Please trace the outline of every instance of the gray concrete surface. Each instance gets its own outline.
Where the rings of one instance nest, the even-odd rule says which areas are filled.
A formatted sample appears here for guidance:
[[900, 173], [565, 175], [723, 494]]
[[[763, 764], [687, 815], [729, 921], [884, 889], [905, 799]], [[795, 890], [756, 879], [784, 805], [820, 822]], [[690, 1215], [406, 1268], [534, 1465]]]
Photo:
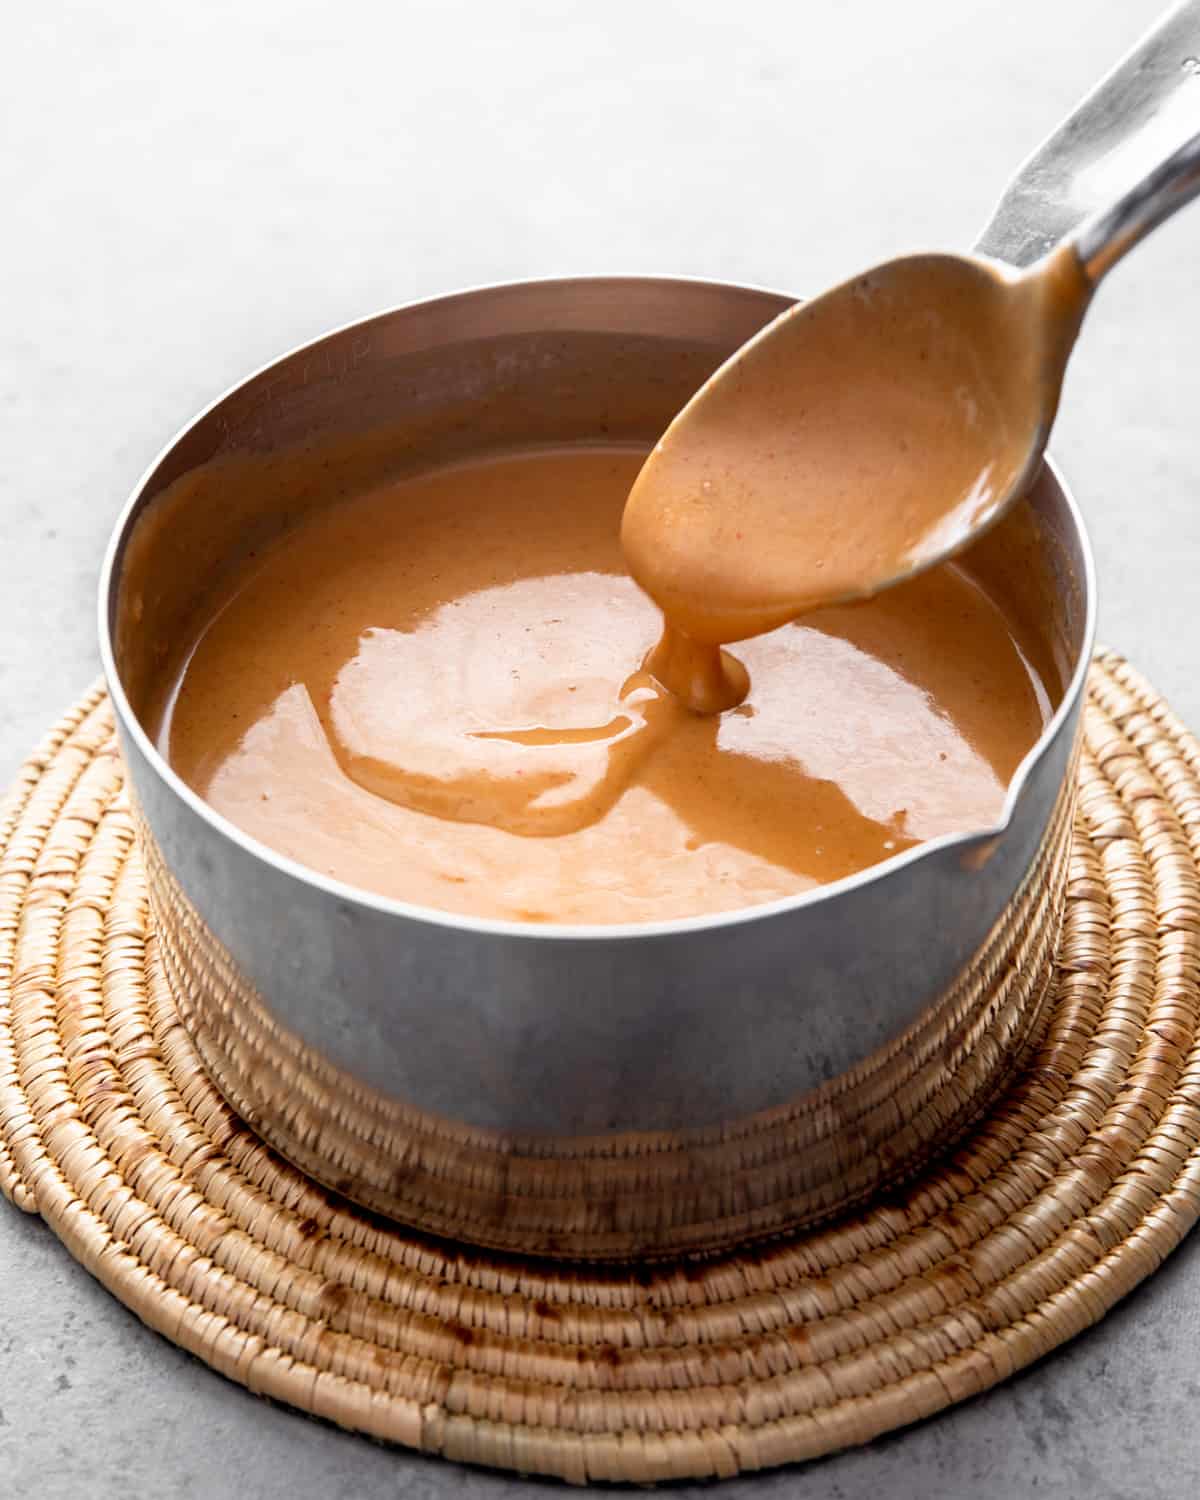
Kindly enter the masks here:
[[[48, 0], [0, 12], [0, 290], [0, 778], [97, 670], [92, 599], [99, 557], [115, 511], [152, 454], [198, 406], [258, 363], [342, 320], [467, 283], [566, 271], [641, 270], [749, 280], [803, 293], [893, 249], [969, 243], [1012, 167], [1158, 12], [1148, 0], [921, 0], [803, 7], [774, 0], [476, 0], [207, 1]], [[40, 1224], [0, 1207], [0, 1497], [321, 1497], [518, 1496], [539, 1487], [380, 1448], [252, 1398], [151, 1334], [93, 1283]], [[800, 1471], [741, 1480], [721, 1492], [748, 1497], [1172, 1497], [1194, 1494], [1200, 1478], [1200, 1237], [1094, 1332], [997, 1391], [899, 1436]], [[1141, 664], [1189, 721], [1200, 725], [1200, 631], [1200, 208], [1120, 267], [1096, 304], [1077, 352], [1054, 445], [1090, 517], [1103, 585], [1102, 633]]]

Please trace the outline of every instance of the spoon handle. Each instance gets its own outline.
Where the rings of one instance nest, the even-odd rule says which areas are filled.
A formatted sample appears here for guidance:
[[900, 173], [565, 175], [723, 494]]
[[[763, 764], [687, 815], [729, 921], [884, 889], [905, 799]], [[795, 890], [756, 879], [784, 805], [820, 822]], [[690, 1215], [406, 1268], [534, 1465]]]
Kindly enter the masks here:
[[[1139, 183], [1200, 128], [1200, 0], [1188, 0], [1172, 8], [1025, 162], [1006, 190], [976, 246], [977, 252], [1021, 268], [1033, 264], [1124, 193], [1137, 195]], [[1140, 232], [1145, 233], [1166, 214], [1148, 217]]]
[[[1073, 240], [1074, 248], [1090, 281], [1094, 284], [1130, 249], [1159, 224], [1200, 194], [1200, 133], [1197, 133], [1108, 208], [1085, 222]], [[1200, 100], [1198, 96], [1197, 114], [1200, 119]]]

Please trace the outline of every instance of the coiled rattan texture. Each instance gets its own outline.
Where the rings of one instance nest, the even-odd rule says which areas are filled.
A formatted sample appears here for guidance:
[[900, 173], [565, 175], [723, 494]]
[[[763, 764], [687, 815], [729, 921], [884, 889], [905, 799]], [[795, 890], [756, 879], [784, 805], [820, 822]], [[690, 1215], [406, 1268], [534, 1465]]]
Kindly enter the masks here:
[[354, 1429], [459, 1459], [573, 1479], [648, 1480], [733, 1473], [827, 1453], [930, 1414], [995, 1383], [1090, 1325], [1163, 1260], [1200, 1213], [1200, 747], [1125, 663], [1108, 654], [1093, 668], [1063, 929], [1042, 1038], [1002, 1097], [948, 1158], [854, 1214], [823, 1228], [704, 1260], [629, 1269], [562, 1266], [429, 1240], [353, 1208], [281, 1160], [236, 1118], [209, 1080], [179, 1019], [148, 918], [144, 877], [105, 702], [97, 692], [80, 704], [28, 764], [0, 810], [0, 1185], [18, 1206], [41, 1213], [74, 1255], [150, 1325], [244, 1385]]

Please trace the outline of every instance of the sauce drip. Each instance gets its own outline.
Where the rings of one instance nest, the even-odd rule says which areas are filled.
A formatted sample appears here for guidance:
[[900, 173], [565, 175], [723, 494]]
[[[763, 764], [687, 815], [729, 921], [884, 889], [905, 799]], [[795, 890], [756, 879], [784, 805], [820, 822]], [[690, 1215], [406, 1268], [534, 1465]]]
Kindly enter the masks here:
[[159, 742], [175, 769], [222, 814], [280, 852], [357, 887], [443, 910], [532, 921], [627, 922], [695, 915], [772, 901], [842, 877], [932, 836], [986, 826], [999, 815], [1009, 778], [1043, 726], [1046, 701], [1000, 610], [959, 566], [941, 566], [863, 606], [824, 609], [739, 648], [745, 663], [719, 666], [746, 701], [711, 718], [689, 712], [650, 671], [629, 671], [650, 654], [661, 628], [659, 611], [627, 574], [618, 538], [622, 507], [646, 454], [626, 448], [574, 446], [488, 457], [378, 487], [314, 513], [235, 573], [180, 665], [160, 717]]

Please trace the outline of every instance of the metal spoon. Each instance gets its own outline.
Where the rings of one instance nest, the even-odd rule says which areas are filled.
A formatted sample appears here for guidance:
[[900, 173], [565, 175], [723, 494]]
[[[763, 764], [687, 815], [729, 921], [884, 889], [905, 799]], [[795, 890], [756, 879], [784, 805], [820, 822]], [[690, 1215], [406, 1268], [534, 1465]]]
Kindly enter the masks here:
[[[1065, 367], [1092, 291], [1110, 268], [1154, 228], [1200, 192], [1200, 4], [1192, 0], [1169, 14], [1021, 170], [974, 255], [922, 254], [886, 262], [783, 314], [727, 361], [677, 416], [642, 470], [625, 509], [621, 536], [632, 573], [663, 608], [670, 625], [698, 643], [730, 642], [772, 629], [810, 608], [868, 596], [957, 553], [1022, 495], [1037, 472], [1058, 404]], [[1136, 181], [1100, 211], [1074, 223], [1085, 192], [1136, 166]], [[990, 257], [1006, 254], [1024, 264], [1035, 249], [1042, 257], [1020, 270]]]

